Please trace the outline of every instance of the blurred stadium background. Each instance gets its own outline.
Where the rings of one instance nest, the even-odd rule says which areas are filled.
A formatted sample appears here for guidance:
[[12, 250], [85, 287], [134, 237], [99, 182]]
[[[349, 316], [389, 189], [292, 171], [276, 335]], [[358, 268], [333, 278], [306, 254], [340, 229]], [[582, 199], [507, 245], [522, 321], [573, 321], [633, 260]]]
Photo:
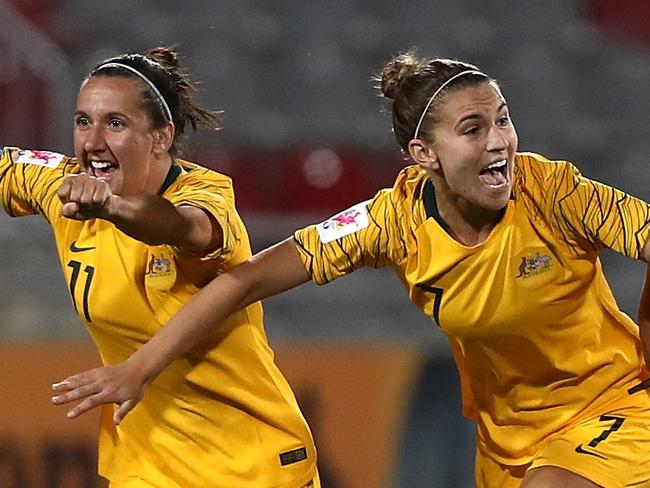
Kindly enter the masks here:
[[[500, 81], [520, 136], [520, 148], [575, 162], [585, 174], [649, 200], [650, 7], [644, 0], [497, 0], [428, 1], [348, 0], [294, 1], [205, 0], [0, 0], [0, 144], [70, 152], [72, 112], [79, 82], [97, 61], [120, 52], [144, 50], [161, 44], [177, 46], [194, 78], [202, 81], [201, 100], [209, 107], [224, 110], [224, 130], [217, 133], [202, 132], [188, 141], [186, 157], [234, 177], [238, 206], [257, 250], [289, 235], [294, 228], [325, 218], [389, 185], [403, 163], [370, 79], [392, 55], [417, 46], [422, 55], [460, 58], [477, 64]], [[431, 321], [413, 308], [391, 271], [361, 272], [319, 290], [310, 285], [265, 302], [267, 333], [311, 423], [321, 455], [321, 470], [325, 488], [452, 487], [472, 486], [473, 426], [461, 419], [457, 379], [445, 339]], [[97, 361], [86, 333], [74, 317], [47, 226], [38, 217], [14, 220], [0, 214], [0, 389], [4, 411], [0, 424], [0, 486], [99, 487], [93, 476], [95, 418], [73, 424], [49, 404], [49, 383]], [[606, 253], [605, 268], [621, 307], [634, 316], [644, 267]]]

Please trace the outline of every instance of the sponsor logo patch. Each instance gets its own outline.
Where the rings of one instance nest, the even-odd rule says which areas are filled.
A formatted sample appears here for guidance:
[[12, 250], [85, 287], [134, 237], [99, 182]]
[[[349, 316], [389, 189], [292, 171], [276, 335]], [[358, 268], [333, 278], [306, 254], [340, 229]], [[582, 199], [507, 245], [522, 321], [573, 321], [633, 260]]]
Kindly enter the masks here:
[[369, 224], [368, 211], [366, 206], [367, 202], [362, 202], [344, 211], [317, 225], [317, 230], [323, 244], [328, 243], [340, 238], [351, 234], [368, 226]]
[[62, 162], [65, 157], [63, 154], [48, 151], [32, 150], [19, 150], [16, 157], [15, 162], [17, 164], [31, 164], [53, 168], [57, 167]]

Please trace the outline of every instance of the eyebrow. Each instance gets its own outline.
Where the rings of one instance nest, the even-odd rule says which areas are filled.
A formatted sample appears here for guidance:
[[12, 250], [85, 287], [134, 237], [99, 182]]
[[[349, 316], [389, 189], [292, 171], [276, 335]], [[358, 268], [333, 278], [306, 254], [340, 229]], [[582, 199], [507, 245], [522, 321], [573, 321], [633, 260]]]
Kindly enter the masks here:
[[[480, 119], [481, 116], [477, 113], [472, 113], [462, 118], [456, 123], [454, 127], [456, 128], [466, 121]], [[499, 106], [497, 110], [497, 112], [499, 112], [509, 105], [504, 101]]]
[[[130, 117], [124, 113], [117, 111], [113, 111], [102, 115], [105, 118], [113, 118], [117, 116], [118, 117], [129, 119]], [[76, 110], [74, 113], [74, 117], [81, 116], [88, 116], [88, 112], [81, 110]]]

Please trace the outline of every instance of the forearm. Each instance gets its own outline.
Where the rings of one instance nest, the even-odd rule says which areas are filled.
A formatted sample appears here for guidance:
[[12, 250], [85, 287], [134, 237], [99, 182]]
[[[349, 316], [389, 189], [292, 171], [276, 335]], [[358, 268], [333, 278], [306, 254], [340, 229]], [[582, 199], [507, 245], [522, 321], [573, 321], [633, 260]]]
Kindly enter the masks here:
[[251, 298], [249, 287], [229, 274], [220, 276], [196, 294], [165, 326], [131, 357], [130, 361], [137, 362], [141, 370], [146, 372], [148, 381], [153, 380], [170, 364], [219, 327], [228, 316], [255, 301]]
[[111, 222], [121, 231], [137, 240], [150, 245], [158, 245], [163, 244], [178, 245], [182, 240], [183, 235], [187, 232], [186, 222], [173, 204], [167, 200], [157, 195], [145, 195], [141, 196], [124, 198], [112, 195], [110, 204], [102, 217]]
[[173, 361], [185, 353], [205, 337], [217, 331], [227, 317], [256, 301], [269, 297], [295, 287], [309, 279], [292, 240], [288, 239], [280, 244], [261, 252], [246, 262], [235, 267], [216, 278], [191, 298], [184, 306], [160, 331], [129, 359], [137, 363], [141, 371], [145, 371], [149, 380], [154, 378]]

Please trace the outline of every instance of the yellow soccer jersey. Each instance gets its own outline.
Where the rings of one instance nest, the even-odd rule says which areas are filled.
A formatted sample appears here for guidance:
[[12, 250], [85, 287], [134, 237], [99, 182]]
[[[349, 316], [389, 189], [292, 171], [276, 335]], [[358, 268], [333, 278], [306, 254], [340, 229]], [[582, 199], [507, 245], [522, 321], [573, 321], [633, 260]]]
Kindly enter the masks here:
[[[302, 486], [315, 476], [315, 451], [311, 435], [287, 382], [277, 368], [263, 328], [261, 303], [256, 303], [229, 318], [218, 331], [168, 367], [151, 385], [141, 402], [116, 429], [112, 422], [113, 406], [104, 409], [100, 437], [100, 473], [117, 484], [128, 477], [141, 478], [159, 488], [182, 487], [276, 488]], [[60, 259], [75, 309], [90, 332], [105, 365], [123, 361], [152, 337], [199, 288], [207, 283], [214, 275], [251, 257], [248, 235], [235, 209], [230, 178], [181, 160], [173, 165], [163, 187], [163, 196], [176, 205], [194, 205], [210, 213], [223, 227], [224, 247], [203, 259], [182, 254], [171, 246], [149, 246], [129, 237], [104, 220], [77, 221], [60, 217], [61, 204], [55, 193], [66, 174], [78, 172], [75, 160], [55, 153], [5, 148], [0, 158], [0, 201], [11, 216], [41, 213], [52, 226]]]
[[604, 246], [637, 259], [650, 230], [650, 209], [647, 203], [584, 177], [568, 162], [552, 162], [532, 153], [517, 154], [513, 195], [501, 219], [484, 243], [468, 248], [450, 237], [437, 211], [433, 186], [422, 169], [412, 166], [401, 171], [392, 189], [380, 191], [373, 199], [356, 206], [320, 224], [299, 230], [294, 237], [306, 268], [316, 283], [324, 284], [361, 266], [393, 266], [408, 292], [412, 302], [433, 318], [450, 339], [460, 372], [465, 414], [477, 420], [479, 448], [503, 464], [523, 464], [529, 462], [548, 436], [589, 415], [608, 402], [623, 395], [645, 375], [637, 325], [619, 309], [604, 277], [597, 254]]

